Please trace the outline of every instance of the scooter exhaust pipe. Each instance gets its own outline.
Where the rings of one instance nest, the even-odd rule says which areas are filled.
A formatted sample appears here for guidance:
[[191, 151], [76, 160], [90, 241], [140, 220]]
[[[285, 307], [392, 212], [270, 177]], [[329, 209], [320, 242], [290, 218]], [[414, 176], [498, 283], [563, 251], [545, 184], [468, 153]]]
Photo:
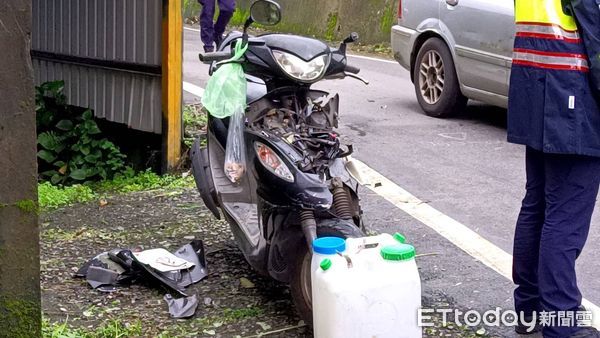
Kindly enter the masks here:
[[311, 249], [313, 241], [317, 238], [317, 226], [314, 214], [314, 212], [310, 210], [305, 210], [300, 212], [301, 226], [307, 242], [309, 249]]

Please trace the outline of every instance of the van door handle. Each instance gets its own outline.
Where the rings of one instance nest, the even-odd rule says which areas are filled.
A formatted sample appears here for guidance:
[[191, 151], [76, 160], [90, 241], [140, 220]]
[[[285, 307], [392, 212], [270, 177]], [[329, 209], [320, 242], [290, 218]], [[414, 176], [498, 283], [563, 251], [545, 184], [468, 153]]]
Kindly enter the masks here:
[[446, 0], [446, 3], [451, 6], [455, 6], [458, 5], [459, 0]]

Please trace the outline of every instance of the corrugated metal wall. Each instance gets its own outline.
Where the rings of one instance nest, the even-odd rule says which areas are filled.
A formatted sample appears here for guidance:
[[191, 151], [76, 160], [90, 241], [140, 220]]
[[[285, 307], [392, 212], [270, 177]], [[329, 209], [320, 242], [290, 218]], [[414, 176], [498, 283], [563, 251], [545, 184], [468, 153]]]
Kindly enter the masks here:
[[54, 80], [64, 80], [66, 92], [70, 104], [93, 109], [98, 117], [125, 124], [135, 129], [157, 133], [162, 133], [161, 92], [161, 36], [162, 0], [33, 0], [33, 19], [32, 48], [36, 84]]

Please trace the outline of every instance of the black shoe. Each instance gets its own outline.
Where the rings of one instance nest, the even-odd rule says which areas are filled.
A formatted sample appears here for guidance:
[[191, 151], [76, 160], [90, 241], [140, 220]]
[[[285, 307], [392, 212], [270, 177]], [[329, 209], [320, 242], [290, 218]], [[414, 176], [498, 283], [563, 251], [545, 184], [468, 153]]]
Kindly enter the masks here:
[[582, 328], [578, 330], [575, 334], [572, 335], [568, 338], [600, 338], [600, 333], [597, 329], [590, 327], [585, 327], [587, 328]]
[[[535, 325], [532, 330], [531, 327], [526, 325], [522, 323], [518, 323], [518, 324], [515, 328], [515, 332], [520, 335], [531, 335], [540, 332], [543, 328], [538, 324], [537, 320]], [[531, 323], [533, 319], [532, 317], [525, 317], [525, 321], [529, 323]]]
[[213, 46], [209, 46], [205, 45], [204, 48], [205, 53], [210, 53], [214, 52], [214, 48]]

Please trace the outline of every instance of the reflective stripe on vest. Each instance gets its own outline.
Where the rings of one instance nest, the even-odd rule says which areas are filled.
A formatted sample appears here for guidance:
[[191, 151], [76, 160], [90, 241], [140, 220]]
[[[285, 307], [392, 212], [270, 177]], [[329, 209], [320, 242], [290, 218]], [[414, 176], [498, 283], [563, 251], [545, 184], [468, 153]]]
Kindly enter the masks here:
[[581, 38], [577, 31], [570, 31], [563, 29], [560, 25], [541, 23], [521, 22], [517, 22], [516, 27], [516, 36], [521, 37], [527, 37], [557, 40], [561, 40], [572, 43], [581, 43]]
[[523, 49], [515, 49], [513, 55], [513, 64], [528, 66], [539, 68], [561, 70], [572, 70], [586, 72], [590, 71], [586, 56], [581, 54], [563, 53], [554, 53]]

